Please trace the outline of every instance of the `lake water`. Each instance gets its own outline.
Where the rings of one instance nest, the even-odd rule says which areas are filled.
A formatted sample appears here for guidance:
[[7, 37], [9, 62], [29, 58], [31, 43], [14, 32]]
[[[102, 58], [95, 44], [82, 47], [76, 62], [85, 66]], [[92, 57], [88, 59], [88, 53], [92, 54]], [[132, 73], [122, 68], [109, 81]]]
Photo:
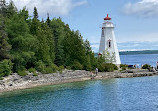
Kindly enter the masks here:
[[120, 55], [121, 63], [123, 64], [127, 64], [131, 65], [138, 64], [141, 66], [141, 64], [149, 64], [155, 67], [156, 67], [156, 62], [158, 62], [158, 54], [139, 54], [137, 55]]
[[54, 85], [41, 87], [10, 92], [4, 93], [0, 93], [0, 111], [158, 111], [158, 76], [153, 76], [151, 77], [129, 78], [116, 79], [100, 80], [89, 81], [70, 83], [58, 85]]
[[[115, 79], [101, 80], [87, 81], [54, 85], [40, 87], [29, 89], [19, 90], [11, 92], [4, 93], [0, 93], [0, 111], [158, 111], [158, 76], [153, 76], [151, 77], [128, 78]], [[147, 63], [153, 65], [158, 59], [157, 54], [150, 55], [121, 55], [121, 59], [122, 63], [131, 64], [143, 64]]]

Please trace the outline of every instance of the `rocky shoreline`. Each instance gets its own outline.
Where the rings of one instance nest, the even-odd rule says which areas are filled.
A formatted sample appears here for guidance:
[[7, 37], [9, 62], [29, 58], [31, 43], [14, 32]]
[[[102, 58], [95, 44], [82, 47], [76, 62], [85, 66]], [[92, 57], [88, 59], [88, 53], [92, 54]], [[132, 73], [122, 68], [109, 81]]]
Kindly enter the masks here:
[[30, 73], [26, 76], [20, 76], [16, 73], [14, 73], [11, 75], [7, 77], [6, 77], [2, 80], [0, 80], [0, 92], [12, 91], [14, 90], [21, 89], [30, 88], [38, 86], [42, 86], [46, 85], [57, 84], [65, 83], [78, 81], [82, 81], [94, 79], [99, 79], [116, 78], [124, 78], [137, 77], [150, 76], [157, 75], [158, 73], [156, 72], [149, 72], [148, 70], [138, 69], [134, 69], [132, 70], [128, 70], [120, 72], [119, 71], [113, 72], [100, 72], [96, 77], [95, 73], [92, 77], [92, 73], [88, 71], [80, 70], [73, 71], [69, 70], [66, 70], [61, 73], [57, 72], [59, 73], [47, 74], [43, 74], [39, 73], [38, 76], [34, 76], [32, 75], [34, 74]]

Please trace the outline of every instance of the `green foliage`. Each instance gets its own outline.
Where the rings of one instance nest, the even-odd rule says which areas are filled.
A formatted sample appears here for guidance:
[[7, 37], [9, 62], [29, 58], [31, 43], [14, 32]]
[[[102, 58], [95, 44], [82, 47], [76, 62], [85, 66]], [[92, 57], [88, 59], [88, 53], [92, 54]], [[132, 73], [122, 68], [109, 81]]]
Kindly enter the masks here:
[[59, 71], [61, 74], [64, 69], [65, 69], [64, 66], [60, 66], [58, 70], [59, 70]]
[[29, 68], [28, 71], [31, 72], [35, 73], [36, 71], [37, 70], [33, 68]]
[[44, 63], [40, 60], [41, 61], [36, 62], [35, 65], [35, 69], [40, 72], [45, 73], [45, 69], [46, 67]]
[[145, 64], [142, 66], [142, 69], [151, 69], [151, 65]]
[[8, 43], [8, 38], [7, 34], [5, 30], [5, 26], [4, 21], [5, 23], [4, 18], [1, 14], [0, 16], [0, 61], [4, 59], [9, 59], [10, 58], [9, 51], [11, 48], [11, 47]]
[[48, 66], [49, 67], [45, 67], [45, 72], [46, 74], [53, 73], [52, 67]]
[[18, 73], [18, 75], [22, 76], [26, 76], [27, 74], [26, 70], [19, 70]]
[[37, 76], [39, 75], [35, 72], [34, 71], [33, 76]]
[[58, 67], [58, 66], [54, 64], [51, 64], [52, 71], [55, 72], [60, 69]]
[[120, 64], [120, 68], [122, 68], [122, 70], [126, 70], [128, 67], [128, 65], [126, 64]]
[[34, 7], [34, 11], [33, 14], [35, 19], [38, 19], [38, 14], [37, 9], [38, 8]]
[[4, 60], [0, 62], [0, 77], [2, 77], [10, 75], [12, 73], [11, 69], [12, 71], [13, 63], [9, 60]]
[[66, 69], [71, 70], [71, 67], [70, 66], [66, 66]]
[[[62, 72], [64, 68], [76, 70], [89, 70], [87, 71], [95, 70], [96, 67], [101, 66], [105, 63], [110, 63], [114, 62], [114, 53], [111, 57], [108, 51], [105, 51], [102, 57], [96, 58], [88, 40], [84, 41], [82, 36], [79, 31], [75, 31], [70, 29], [68, 24], [65, 24], [60, 17], [51, 19], [50, 20], [49, 13], [46, 21], [42, 20], [41, 22], [38, 18], [38, 12], [36, 7], [34, 7], [33, 18], [30, 17], [26, 7], [19, 11], [18, 12], [12, 0], [8, 5], [4, 0], [2, 3], [1, 1], [0, 14], [1, 14], [0, 19], [0, 61], [6, 59], [10, 59], [14, 63], [13, 68], [13, 72], [19, 72], [20, 75], [26, 75], [25, 69], [27, 69], [31, 72], [35, 73], [35, 69], [42, 73], [52, 73], [58, 71]], [[115, 70], [117, 68], [113, 66]], [[105, 70], [104, 66], [102, 70]], [[6, 73], [2, 76], [7, 75]]]
[[112, 63], [116, 61], [115, 53], [111, 53], [113, 54], [111, 56], [109, 52], [107, 49], [103, 52], [102, 57], [103, 57], [105, 62], [108, 63]]
[[0, 80], [3, 80], [5, 78], [1, 77], [0, 76]]
[[70, 67], [74, 70], [82, 70], [83, 68], [82, 64], [79, 63], [81, 62], [75, 61], [74, 61], [73, 65]]
[[101, 66], [100, 64], [98, 68], [100, 72], [113, 72], [114, 70], [118, 70], [117, 66], [111, 63], [102, 63]]

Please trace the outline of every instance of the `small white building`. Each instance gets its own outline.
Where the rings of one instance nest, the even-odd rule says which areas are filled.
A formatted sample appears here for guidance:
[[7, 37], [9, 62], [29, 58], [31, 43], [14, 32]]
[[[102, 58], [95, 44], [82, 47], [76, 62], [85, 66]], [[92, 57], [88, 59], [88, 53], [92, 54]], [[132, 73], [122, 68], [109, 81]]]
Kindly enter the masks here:
[[112, 18], [108, 17], [108, 13], [106, 18], [104, 18], [104, 22], [102, 26], [102, 32], [100, 41], [99, 54], [100, 56], [105, 50], [109, 50], [108, 51], [112, 57], [112, 55], [113, 53], [115, 57], [115, 61], [116, 62], [112, 63], [118, 65], [121, 64], [120, 58], [116, 42], [114, 31], [114, 25], [111, 21], [111, 19]]

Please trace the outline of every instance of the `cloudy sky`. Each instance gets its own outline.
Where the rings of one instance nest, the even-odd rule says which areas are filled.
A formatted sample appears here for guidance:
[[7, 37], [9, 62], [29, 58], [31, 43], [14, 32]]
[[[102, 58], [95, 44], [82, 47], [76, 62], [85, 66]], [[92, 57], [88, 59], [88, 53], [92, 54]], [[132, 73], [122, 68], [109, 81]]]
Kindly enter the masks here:
[[118, 45], [118, 47], [120, 51], [129, 50], [142, 50], [151, 49], [158, 50], [158, 0], [102, 0], [13, 0], [18, 9], [22, 9], [25, 5], [30, 12], [30, 15], [32, 15], [34, 5], [35, 6], [36, 6], [38, 10], [40, 18], [46, 18], [47, 13], [49, 13], [51, 18], [61, 16], [64, 22], [69, 24], [71, 28], [71, 29], [78, 30], [80, 31], [84, 38], [84, 39], [88, 39], [90, 41], [94, 51], [97, 52], [98, 50], [101, 33], [101, 29], [100, 28], [103, 22], [104, 22], [103, 18], [106, 17], [107, 12], [111, 18], [112, 16], [112, 21], [115, 25], [116, 23], [115, 33]]

